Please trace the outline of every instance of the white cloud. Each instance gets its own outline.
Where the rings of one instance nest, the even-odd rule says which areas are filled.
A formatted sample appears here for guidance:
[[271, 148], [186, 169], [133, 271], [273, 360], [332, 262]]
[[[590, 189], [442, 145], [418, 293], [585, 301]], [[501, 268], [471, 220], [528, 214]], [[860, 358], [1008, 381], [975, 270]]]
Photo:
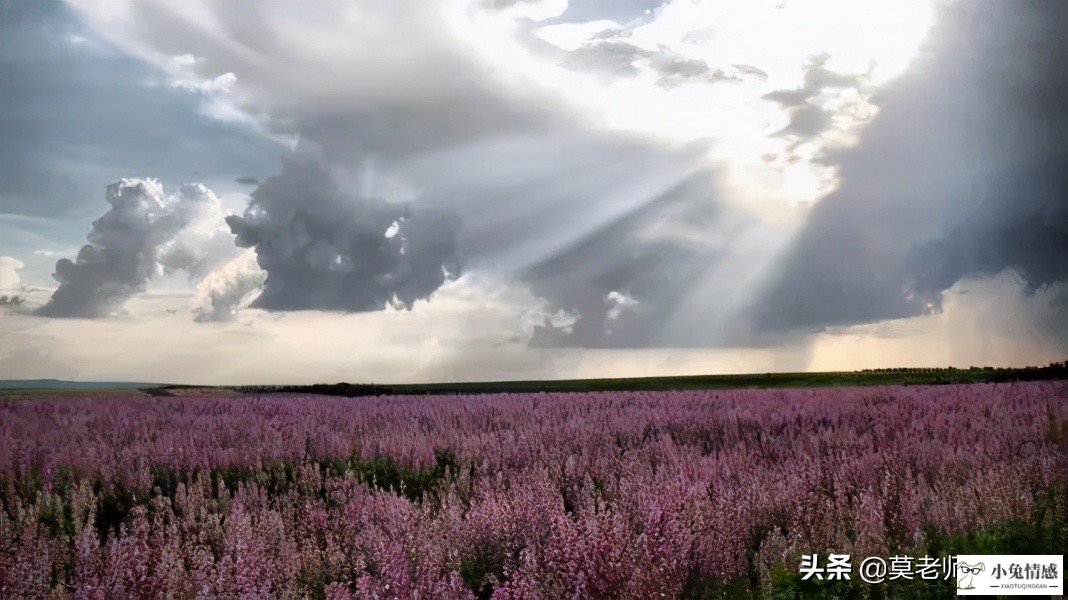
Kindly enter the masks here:
[[620, 318], [624, 311], [641, 303], [625, 293], [613, 290], [606, 295], [605, 301], [610, 307], [606, 315], [607, 321], [614, 321]]
[[255, 252], [249, 249], [218, 269], [207, 274], [197, 286], [193, 299], [195, 319], [200, 322], [217, 321], [230, 321], [236, 318], [239, 310], [247, 307], [255, 298], [262, 289], [267, 274], [257, 265]]
[[21, 280], [18, 271], [25, 267], [24, 263], [10, 256], [0, 256], [0, 291], [7, 292], [19, 290]]
[[148, 282], [168, 273], [182, 271], [198, 278], [211, 270], [214, 266], [237, 253], [223, 219], [224, 213], [217, 197], [202, 184], [190, 184], [169, 195], [165, 194], [162, 184], [155, 179], [124, 179], [108, 186], [106, 196], [111, 208], [94, 222], [87, 236], [88, 243], [80, 249], [73, 260], [65, 258], [56, 263], [56, 279], [61, 283], [48, 303], [40, 308], [40, 315], [56, 317], [99, 317], [121, 309], [124, 302], [135, 294], [144, 291]]
[[184, 225], [173, 237], [162, 244], [157, 251], [159, 263], [164, 272], [185, 271], [191, 281], [199, 280], [217, 266], [233, 258], [238, 252], [234, 245], [232, 235], [224, 220], [230, 213], [224, 209], [218, 197], [204, 185], [199, 183], [182, 186], [175, 194], [175, 211]]

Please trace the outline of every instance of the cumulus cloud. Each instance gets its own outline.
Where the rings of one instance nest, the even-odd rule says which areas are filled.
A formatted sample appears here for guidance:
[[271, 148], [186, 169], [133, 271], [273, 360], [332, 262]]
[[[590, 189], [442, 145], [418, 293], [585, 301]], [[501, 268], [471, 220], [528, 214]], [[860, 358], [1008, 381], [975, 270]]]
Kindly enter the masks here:
[[198, 283], [193, 299], [195, 320], [199, 322], [223, 322], [235, 320], [239, 310], [248, 306], [262, 290], [267, 274], [257, 265], [255, 252], [250, 249], [209, 274]]
[[0, 291], [7, 292], [16, 291], [19, 289], [21, 280], [18, 271], [25, 267], [24, 263], [10, 256], [0, 256]]
[[182, 225], [173, 237], [160, 245], [157, 254], [159, 263], [164, 273], [183, 271], [193, 281], [199, 280], [210, 272], [218, 265], [235, 256], [233, 237], [224, 219], [228, 214], [215, 194], [203, 184], [196, 183], [181, 187], [175, 195], [174, 210]]
[[183, 270], [194, 276], [206, 273], [225, 255], [233, 253], [231, 239], [222, 220], [223, 213], [218, 198], [202, 184], [187, 185], [167, 196], [160, 181], [152, 179], [124, 179], [107, 187], [106, 198], [111, 206], [107, 212], [94, 222], [87, 238], [88, 243], [80, 249], [74, 260], [64, 258], [57, 262], [54, 277], [60, 285], [45, 305], [38, 309], [37, 314], [50, 317], [103, 317], [120, 308], [129, 297], [144, 290], [150, 280], [165, 273]]
[[226, 219], [236, 237], [237, 246], [255, 249], [259, 265], [267, 273], [262, 292], [253, 305], [270, 310], [316, 309], [358, 311], [383, 310], [387, 305], [410, 306], [417, 300], [423, 299], [461, 271], [456, 238], [457, 223], [452, 216], [423, 207], [417, 213], [409, 206], [356, 195], [342, 189], [324, 167], [311, 159], [294, 157], [284, 162], [282, 173], [269, 179], [254, 192], [244, 216], [231, 216]]

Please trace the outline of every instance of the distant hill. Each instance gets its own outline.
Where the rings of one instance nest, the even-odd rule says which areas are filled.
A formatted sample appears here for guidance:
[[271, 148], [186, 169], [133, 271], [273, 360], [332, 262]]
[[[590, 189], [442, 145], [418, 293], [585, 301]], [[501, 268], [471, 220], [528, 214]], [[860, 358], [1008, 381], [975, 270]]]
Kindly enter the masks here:
[[1068, 380], [1068, 361], [1041, 367], [1007, 368], [975, 367], [964, 369], [952, 368], [893, 368], [843, 372], [772, 373], [624, 378], [407, 384], [344, 383], [283, 386], [237, 386], [228, 388], [241, 393], [295, 393], [349, 396], [432, 394], [469, 394], [523, 392], [658, 391], [662, 390], [776, 388], [892, 385], [936, 385], [1047, 380]]
[[35, 379], [31, 380], [0, 380], [0, 390], [70, 390], [74, 391], [85, 390], [132, 389], [155, 388], [162, 387], [166, 384], [138, 382], [101, 382], [97, 381], [89, 382], [60, 380], [56, 379]]
[[996, 383], [1043, 380], [1068, 380], [1068, 361], [1041, 367], [1008, 368], [974, 367], [964, 369], [952, 368], [894, 368], [844, 372], [771, 373], [625, 378], [408, 384], [341, 383], [329, 384], [295, 385], [200, 386], [139, 382], [82, 382], [51, 379], [23, 380], [0, 380], [0, 392], [75, 391], [125, 390], [139, 390], [153, 396], [208, 395], [215, 393], [261, 394], [292, 393], [350, 396], [429, 394], [464, 394], [526, 392], [564, 392], [713, 389], [780, 388], [886, 385], [936, 385], [974, 383]]

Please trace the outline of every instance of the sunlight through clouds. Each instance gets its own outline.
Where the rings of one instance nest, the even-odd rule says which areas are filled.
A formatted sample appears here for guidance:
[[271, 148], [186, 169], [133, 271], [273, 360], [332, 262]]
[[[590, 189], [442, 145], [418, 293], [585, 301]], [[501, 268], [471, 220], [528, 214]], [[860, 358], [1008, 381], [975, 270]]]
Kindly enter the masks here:
[[[8, 338], [29, 347], [18, 360], [30, 361], [77, 331], [96, 341], [113, 329], [130, 337], [153, 334], [188, 349], [219, 332], [244, 352], [258, 344], [272, 345], [272, 366], [232, 365], [229, 374], [270, 375], [295, 349], [353, 327], [375, 335], [347, 334], [319, 360], [329, 374], [361, 361], [396, 370], [399, 379], [637, 372], [723, 371], [748, 362], [769, 369], [853, 364], [867, 352], [945, 362], [986, 354], [1006, 363], [1055, 354], [1066, 346], [1063, 291], [1063, 119], [1064, 77], [1049, 66], [1061, 62], [1053, 5], [964, 2], [803, 2], [468, 0], [452, 2], [258, 2], [134, 0], [0, 5], [0, 33], [18, 42], [0, 46], [0, 101], [14, 109], [0, 116], [0, 131], [20, 140], [0, 154], [0, 246], [6, 280], [35, 286], [24, 305], [4, 308]], [[184, 218], [141, 215], [142, 200], [109, 217], [106, 186], [123, 181], [153, 181], [169, 190], [202, 190], [212, 210]], [[962, 280], [1012, 305], [1014, 319], [991, 320], [990, 332], [971, 326], [985, 295], [955, 293]], [[975, 354], [947, 351], [949, 339], [975, 349]], [[80, 317], [68, 326], [51, 320], [57, 316]]]
[[[459, 18], [451, 22], [499, 76], [509, 79], [520, 73], [560, 94], [589, 119], [606, 127], [635, 132], [672, 143], [711, 142], [708, 159], [724, 169], [720, 177], [728, 198], [769, 218], [780, 219], [796, 204], [818, 200], [836, 187], [835, 166], [820, 160], [825, 150], [852, 145], [877, 108], [869, 102], [872, 94], [906, 70], [933, 22], [934, 10], [930, 2], [737, 2], [674, 2], [661, 5], [647, 18], [628, 24], [609, 21], [524, 25], [492, 11], [477, 12], [471, 20]], [[614, 77], [573, 67], [567, 58], [581, 52], [602, 54], [605, 61], [614, 61]], [[819, 127], [789, 128], [807, 114], [817, 115]], [[522, 34], [525, 26], [536, 39], [552, 45], [549, 51]], [[775, 95], [791, 96], [790, 101], [776, 101]]]

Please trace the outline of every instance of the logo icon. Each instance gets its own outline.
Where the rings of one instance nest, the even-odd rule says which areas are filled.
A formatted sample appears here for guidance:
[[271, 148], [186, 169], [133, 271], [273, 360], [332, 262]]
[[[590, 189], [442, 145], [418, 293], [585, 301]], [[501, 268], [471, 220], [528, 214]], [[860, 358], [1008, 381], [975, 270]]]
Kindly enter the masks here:
[[957, 567], [957, 590], [971, 590], [975, 589], [973, 582], [974, 576], [986, 570], [985, 563], [981, 562], [973, 564], [958, 562]]
[[957, 594], [963, 596], [967, 595], [1056, 596], [1062, 595], [1064, 590], [1063, 555], [956, 555]]

